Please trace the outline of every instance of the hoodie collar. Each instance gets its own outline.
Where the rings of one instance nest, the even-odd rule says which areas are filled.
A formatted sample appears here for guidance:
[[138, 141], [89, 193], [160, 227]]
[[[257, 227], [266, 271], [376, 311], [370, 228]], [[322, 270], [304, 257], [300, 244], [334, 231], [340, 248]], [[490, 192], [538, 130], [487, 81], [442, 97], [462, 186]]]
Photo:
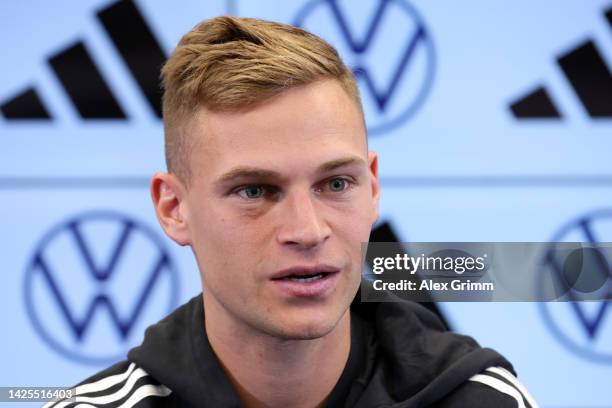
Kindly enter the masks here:
[[141, 367], [159, 382], [167, 386], [183, 402], [194, 407], [219, 407], [238, 408], [242, 406], [229, 380], [223, 370], [211, 347], [205, 332], [202, 294], [198, 294], [159, 323], [146, 330], [144, 343], [128, 352], [128, 359]]
[[[480, 348], [473, 339], [449, 332], [434, 313], [413, 302], [361, 302], [359, 292], [351, 306], [351, 348], [348, 361], [326, 404], [326, 408], [341, 406], [370, 407], [382, 406], [404, 408], [428, 405], [443, 397], [472, 376], [491, 366], [503, 366], [513, 372], [512, 366], [494, 350]], [[159, 382], [169, 387], [181, 402], [194, 407], [218, 407], [239, 408], [242, 404], [211, 347], [205, 332], [203, 300], [201, 293], [160, 322], [148, 328], [142, 345], [130, 350], [127, 358], [141, 367]]]

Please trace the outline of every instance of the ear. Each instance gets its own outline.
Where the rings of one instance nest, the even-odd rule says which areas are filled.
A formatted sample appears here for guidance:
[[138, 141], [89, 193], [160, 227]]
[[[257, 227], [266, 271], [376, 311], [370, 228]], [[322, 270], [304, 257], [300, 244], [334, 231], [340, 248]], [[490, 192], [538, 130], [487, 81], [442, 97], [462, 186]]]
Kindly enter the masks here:
[[376, 222], [379, 216], [379, 210], [380, 188], [379, 178], [378, 173], [378, 160], [376, 152], [372, 151], [368, 151], [368, 158], [371, 182], [373, 213], [371, 221], [372, 225]]
[[191, 240], [190, 233], [184, 212], [185, 210], [182, 201], [184, 199], [186, 190], [178, 178], [172, 174], [161, 172], [157, 172], [152, 177], [150, 189], [152, 199], [157, 218], [166, 235], [178, 244], [182, 246], [191, 244]]

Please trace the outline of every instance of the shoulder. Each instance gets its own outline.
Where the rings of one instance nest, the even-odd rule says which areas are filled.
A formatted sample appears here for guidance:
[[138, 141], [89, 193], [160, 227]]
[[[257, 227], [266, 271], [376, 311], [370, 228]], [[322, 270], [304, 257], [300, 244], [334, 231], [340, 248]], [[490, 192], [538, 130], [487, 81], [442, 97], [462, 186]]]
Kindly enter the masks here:
[[475, 408], [495, 406], [501, 408], [538, 408], [537, 404], [526, 389], [511, 372], [500, 366], [494, 366], [474, 375], [435, 405], [440, 408], [471, 407]]
[[132, 362], [123, 361], [95, 374], [73, 387], [75, 398], [71, 400], [67, 400], [47, 403], [43, 408], [69, 408], [75, 406], [80, 406], [97, 407], [101, 406], [108, 407], [123, 407], [128, 408], [133, 407], [138, 408], [168, 406], [165, 402], [169, 402], [167, 397], [171, 396], [172, 391], [164, 385], [159, 383], [144, 370]]

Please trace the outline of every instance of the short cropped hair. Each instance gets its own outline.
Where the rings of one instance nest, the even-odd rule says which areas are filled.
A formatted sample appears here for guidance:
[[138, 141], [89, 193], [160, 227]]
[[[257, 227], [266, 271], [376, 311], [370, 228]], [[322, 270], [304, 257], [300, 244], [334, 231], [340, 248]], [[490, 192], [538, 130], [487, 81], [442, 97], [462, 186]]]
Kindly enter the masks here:
[[363, 111], [357, 86], [351, 70], [343, 63], [336, 50], [322, 39], [301, 29], [289, 25], [257, 19], [223, 16], [201, 22], [183, 37], [163, 67], [161, 73], [163, 91], [162, 107], [164, 122], [166, 164], [169, 172], [176, 174], [181, 181], [188, 186], [192, 177], [190, 152], [197, 142], [188, 136], [184, 126], [197, 110], [202, 107], [214, 112], [224, 111], [233, 112], [253, 107], [268, 100], [292, 87], [309, 84], [325, 78], [335, 78], [358, 107], [363, 117]]

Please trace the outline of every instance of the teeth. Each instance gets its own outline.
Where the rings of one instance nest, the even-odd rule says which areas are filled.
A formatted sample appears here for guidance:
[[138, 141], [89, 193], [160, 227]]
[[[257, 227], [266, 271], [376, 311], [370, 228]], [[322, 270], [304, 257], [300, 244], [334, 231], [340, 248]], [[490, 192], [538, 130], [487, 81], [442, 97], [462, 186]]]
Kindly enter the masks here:
[[288, 279], [293, 281], [300, 282], [311, 282], [322, 278], [325, 275], [322, 273], [320, 273], [313, 276], [307, 277], [289, 277]]

